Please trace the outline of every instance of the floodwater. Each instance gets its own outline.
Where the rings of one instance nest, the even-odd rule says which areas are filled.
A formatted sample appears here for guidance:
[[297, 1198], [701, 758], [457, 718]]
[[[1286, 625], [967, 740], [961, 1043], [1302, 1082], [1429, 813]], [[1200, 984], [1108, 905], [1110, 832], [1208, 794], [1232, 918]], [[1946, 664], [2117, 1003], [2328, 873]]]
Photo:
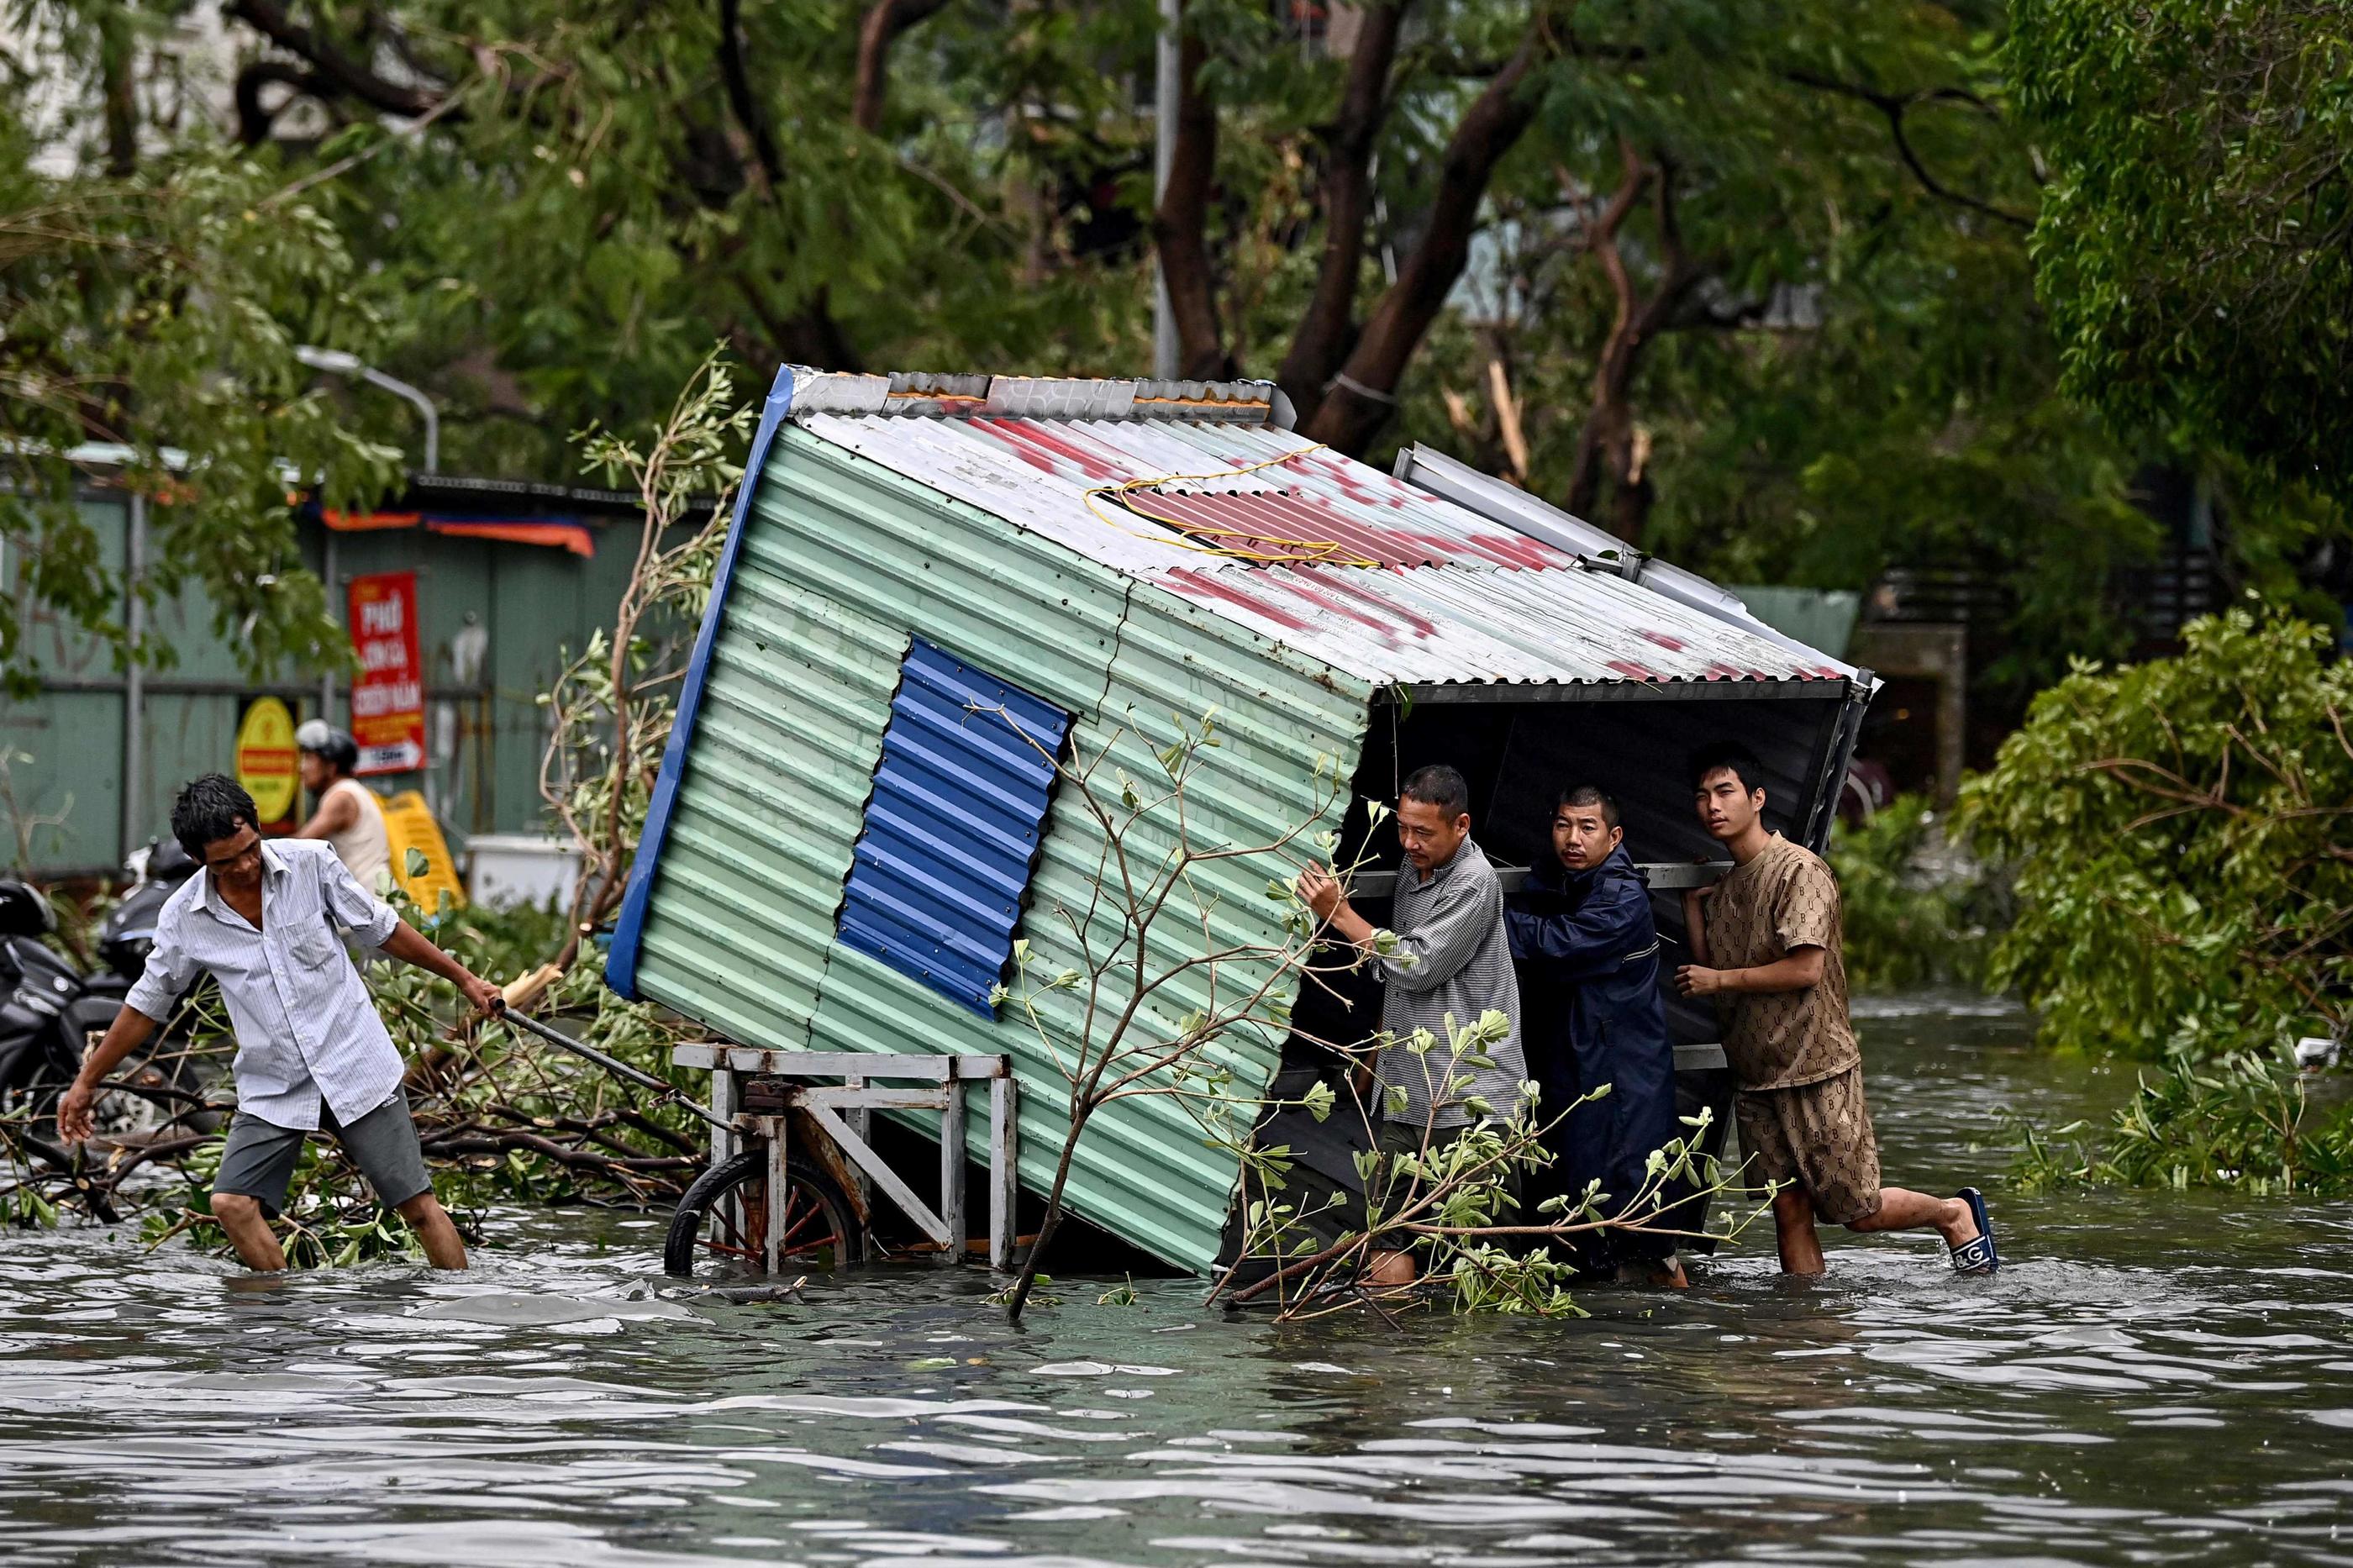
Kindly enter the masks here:
[[[110, 1564], [295, 1563], [659, 1564], [715, 1562], [1078, 1563], [2353, 1563], [2353, 1205], [2304, 1207], [2158, 1193], [2021, 1198], [1988, 1181], [2010, 1263], [1994, 1281], [1953, 1279], [1929, 1240], [1835, 1234], [1827, 1282], [1778, 1280], [1766, 1233], [1704, 1268], [1687, 1297], [1595, 1291], [1577, 1322], [1442, 1319], [1284, 1327], [1200, 1311], [1191, 1282], [1140, 1283], [1135, 1307], [1096, 1304], [1110, 1281], [1057, 1280], [1063, 1304], [1009, 1330], [976, 1271], [889, 1271], [810, 1289], [806, 1304], [680, 1304], [661, 1298], [654, 1220], [498, 1215], [483, 1268], [455, 1281], [392, 1263], [256, 1288], [214, 1260], [98, 1232], [0, 1238], [0, 1562]], [[2054, 1121], [2116, 1101], [2130, 1075], [2030, 1052], [2021, 1018], [1920, 1005], [1873, 1008], [1864, 1037], [1889, 1179], [1943, 1189], [2005, 1164], [2005, 1107]]]

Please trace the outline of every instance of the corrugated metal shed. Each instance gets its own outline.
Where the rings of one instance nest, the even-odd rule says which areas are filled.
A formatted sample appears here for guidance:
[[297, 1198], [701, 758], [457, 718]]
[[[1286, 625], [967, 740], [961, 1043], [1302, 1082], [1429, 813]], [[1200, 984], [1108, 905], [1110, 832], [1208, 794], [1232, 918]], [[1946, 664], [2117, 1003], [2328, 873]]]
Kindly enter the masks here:
[[[904, 662], [920, 639], [965, 671], [1011, 682], [1071, 716], [1074, 753], [1147, 779], [1175, 725], [1217, 709], [1220, 740], [1188, 802], [1196, 841], [1245, 846], [1340, 823], [1379, 689], [1440, 693], [1841, 691], [1841, 671], [1581, 561], [1577, 554], [1293, 437], [1281, 395], [1264, 383], [1059, 382], [961, 376], [845, 377], [786, 372], [765, 416], [613, 945], [608, 975], [617, 991], [656, 999], [744, 1042], [836, 1051], [1004, 1051], [1022, 1083], [1021, 1176], [1042, 1188], [1060, 1149], [1070, 1090], [1060, 1068], [1080, 1037], [1076, 1001], [1050, 1004], [1045, 1035], [916, 981], [836, 932], [860, 881], [855, 847], [878, 816], [923, 815], [923, 791], [895, 801], [884, 756]], [[1076, 1211], [1176, 1265], [1205, 1271], [1213, 1263], [1240, 1171], [1178, 1098], [1116, 1101], [1098, 1117], [1075, 1164], [1069, 1196]], [[1105, 839], [1064, 784], [1049, 814], [1020, 930], [1048, 970], [1083, 964], [1082, 943], [1109, 934], [1096, 887]], [[1301, 855], [1286, 852], [1208, 862], [1198, 872], [1199, 919], [1160, 929], [1164, 944], [1281, 945], [1280, 908], [1262, 894]], [[1237, 1097], [1256, 1098], [1275, 1074], [1282, 1041], [1245, 1031], [1220, 1042]], [[1166, 1039], [1210, 998], [1208, 973], [1191, 973], [1150, 999], [1141, 1026]], [[932, 861], [948, 863], [958, 827], [937, 836]], [[959, 795], [979, 781], [959, 775], [933, 792]]]
[[[1051, 1181], [1069, 1095], [1054, 1058], [1072, 1041], [1070, 1020], [1056, 1018], [1057, 1047], [1016, 1023], [976, 1013], [834, 937], [853, 854], [913, 633], [1076, 715], [1075, 747], [1142, 775], [1175, 716], [1219, 708], [1219, 784], [1199, 798], [1201, 832], [1268, 837], [1327, 809], [1360, 739], [1371, 690], [1211, 614], [822, 441], [778, 415], [742, 503], [666, 763], [607, 967], [615, 989], [662, 1002], [738, 1041], [827, 1050], [1008, 1052], [1022, 1082], [1020, 1174], [1034, 1188]], [[1069, 1190], [1075, 1210], [1173, 1263], [1201, 1271], [1211, 1264], [1237, 1172], [1175, 1100], [1122, 1100], [1097, 1117]], [[1024, 929], [1050, 970], [1079, 963], [1069, 920], [1088, 909], [1102, 840], [1075, 812], [1057, 807], [1041, 848]], [[1237, 860], [1210, 866], [1200, 878], [1220, 939], [1264, 941], [1272, 933], [1264, 881], [1282, 868]], [[1257, 1095], [1274, 1074], [1279, 1041], [1235, 1039], [1227, 1055], [1238, 1095]], [[1200, 979], [1169, 988], [1146, 1022], [1162, 1030], [1208, 998]]]

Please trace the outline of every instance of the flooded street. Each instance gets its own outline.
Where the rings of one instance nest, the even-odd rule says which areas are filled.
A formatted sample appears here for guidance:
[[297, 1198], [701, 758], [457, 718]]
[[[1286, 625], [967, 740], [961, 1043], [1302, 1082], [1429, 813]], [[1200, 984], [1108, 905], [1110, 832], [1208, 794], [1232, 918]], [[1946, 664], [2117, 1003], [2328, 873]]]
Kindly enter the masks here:
[[1830, 1234], [1831, 1278], [1796, 1285], [1775, 1274], [1768, 1226], [1696, 1273], [1688, 1297], [1593, 1291], [1583, 1321], [1424, 1320], [1286, 1328], [1200, 1311], [1193, 1281], [1140, 1282], [1137, 1307], [1095, 1305], [1112, 1281], [1057, 1280], [1063, 1304], [1008, 1330], [980, 1272], [885, 1271], [812, 1289], [807, 1304], [681, 1305], [660, 1298], [659, 1218], [496, 1215], [480, 1269], [453, 1283], [393, 1264], [259, 1285], [177, 1247], [144, 1256], [132, 1235], [11, 1233], [0, 1245], [0, 1552], [11, 1563], [861, 1563], [905, 1557], [1003, 1563], [2353, 1563], [2353, 1205], [2238, 1205], [2206, 1194], [2011, 1194], [2001, 1181], [2013, 1109], [2051, 1126], [2118, 1100], [2131, 1074], [2028, 1051], [2018, 1015], [1880, 1004], [1860, 1018], [1889, 1181], [1939, 1190], [1986, 1175], [2010, 1264], [1994, 1281], [1955, 1279], [1930, 1241]]

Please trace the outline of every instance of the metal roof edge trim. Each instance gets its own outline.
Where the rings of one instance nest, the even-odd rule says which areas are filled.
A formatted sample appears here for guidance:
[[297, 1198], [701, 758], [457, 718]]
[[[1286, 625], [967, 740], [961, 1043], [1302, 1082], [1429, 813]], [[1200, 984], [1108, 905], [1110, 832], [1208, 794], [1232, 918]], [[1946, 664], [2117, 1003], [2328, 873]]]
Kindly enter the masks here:
[[1578, 557], [1597, 561], [1621, 576], [1635, 577], [1645, 557], [1642, 552], [1595, 524], [1512, 487], [1496, 488], [1498, 481], [1461, 461], [1418, 443], [1398, 448], [1392, 468], [1392, 476], [1486, 519]]
[[682, 682], [676, 709], [606, 963], [606, 984], [624, 999], [637, 1001], [636, 978], [653, 880], [670, 826], [728, 593], [745, 537], [752, 499], [775, 437], [793, 405], [796, 385], [793, 366], [781, 367], [769, 393], [738, 489], [726, 542], [715, 570], [712, 591]]
[[1875, 689], [1877, 682], [1865, 672], [1767, 625], [1751, 613], [1738, 596], [1697, 574], [1630, 546], [1588, 521], [1425, 446], [1401, 447], [1393, 465], [1394, 476], [1514, 531], [1583, 557], [1615, 556], [1609, 569], [1650, 592], [1794, 652], [1810, 656], [1841, 671], [1849, 680]]
[[1270, 425], [1289, 432], [1295, 425], [1295, 407], [1274, 382], [1259, 380], [1177, 380], [961, 375], [929, 373], [858, 374], [826, 372], [805, 366], [786, 366], [797, 384], [791, 413], [934, 417], [969, 416], [1049, 420], [1145, 420], [1155, 418]]
[[1724, 698], [1828, 700], [1844, 700], [1857, 689], [1853, 677], [1824, 676], [1788, 678], [1694, 678], [1651, 679], [1627, 678], [1613, 681], [1507, 679], [1451, 682], [1391, 681], [1384, 689], [1403, 692], [1416, 704], [1504, 702], [1523, 704]]

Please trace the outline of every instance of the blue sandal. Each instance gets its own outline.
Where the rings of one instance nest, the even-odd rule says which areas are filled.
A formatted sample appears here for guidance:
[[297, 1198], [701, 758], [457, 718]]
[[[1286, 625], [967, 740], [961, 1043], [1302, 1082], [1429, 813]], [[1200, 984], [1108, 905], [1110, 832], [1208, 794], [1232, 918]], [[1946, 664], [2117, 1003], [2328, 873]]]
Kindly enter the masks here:
[[1954, 1270], [1958, 1274], [1991, 1276], [1998, 1271], [2000, 1261], [1993, 1227], [1987, 1204], [1978, 1189], [1965, 1186], [1955, 1194], [1968, 1205], [1978, 1231], [1975, 1238], [1957, 1247], [1948, 1247]]

